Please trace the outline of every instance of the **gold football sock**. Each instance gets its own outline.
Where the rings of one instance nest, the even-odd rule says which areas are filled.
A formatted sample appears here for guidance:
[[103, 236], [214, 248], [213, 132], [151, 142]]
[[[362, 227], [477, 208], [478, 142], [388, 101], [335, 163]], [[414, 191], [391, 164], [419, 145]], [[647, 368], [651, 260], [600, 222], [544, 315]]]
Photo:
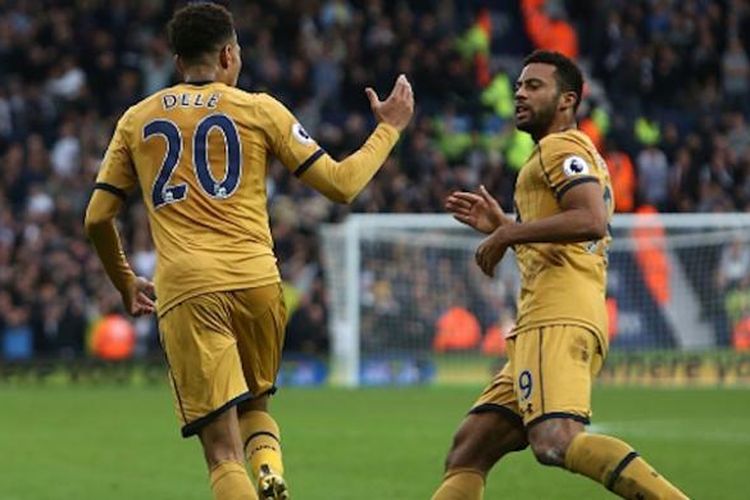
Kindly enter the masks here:
[[660, 475], [627, 444], [621, 440], [608, 436], [584, 433], [580, 433], [573, 440], [565, 453], [565, 467], [570, 471], [582, 474], [602, 484], [613, 492], [624, 498], [641, 500], [664, 499], [688, 499], [681, 491]]
[[458, 469], [451, 469], [446, 472], [439, 488], [432, 496], [432, 500], [481, 500], [483, 496], [484, 486], [484, 476], [480, 471], [473, 469], [462, 468]]
[[258, 478], [261, 465], [266, 464], [276, 473], [283, 476], [284, 471], [280, 441], [280, 431], [276, 421], [265, 411], [249, 411], [241, 415], [239, 420], [245, 453], [254, 477]]
[[253, 500], [258, 498], [247, 473], [244, 464], [236, 461], [223, 461], [211, 469], [210, 475], [211, 487], [213, 494], [215, 500]]

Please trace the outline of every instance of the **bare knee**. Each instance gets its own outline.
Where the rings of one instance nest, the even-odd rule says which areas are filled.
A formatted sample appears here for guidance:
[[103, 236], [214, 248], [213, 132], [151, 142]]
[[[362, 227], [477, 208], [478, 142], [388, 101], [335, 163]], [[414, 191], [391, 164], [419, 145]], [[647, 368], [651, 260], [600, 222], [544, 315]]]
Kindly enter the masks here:
[[559, 466], [564, 463], [564, 455], [566, 447], [565, 443], [561, 440], [552, 437], [543, 439], [531, 440], [530, 443], [533, 453], [538, 462], [544, 465]]
[[566, 418], [556, 418], [543, 421], [532, 426], [529, 430], [528, 435], [529, 443], [538, 462], [544, 465], [557, 466], [563, 466], [565, 459], [565, 453], [574, 437], [579, 433], [583, 431], [583, 424], [574, 420]]
[[452, 445], [445, 461], [445, 469], [470, 468], [486, 474], [501, 457], [510, 452], [522, 449], [527, 445], [524, 428], [521, 423], [511, 422], [505, 415], [494, 412], [470, 414], [464, 421], [454, 436]]

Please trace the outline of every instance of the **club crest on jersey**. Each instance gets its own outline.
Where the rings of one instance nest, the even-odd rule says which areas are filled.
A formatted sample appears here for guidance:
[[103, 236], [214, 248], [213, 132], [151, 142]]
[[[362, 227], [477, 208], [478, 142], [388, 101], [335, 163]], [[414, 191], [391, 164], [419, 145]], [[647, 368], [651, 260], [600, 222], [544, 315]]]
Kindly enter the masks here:
[[304, 145], [308, 145], [313, 143], [314, 141], [302, 126], [301, 124], [295, 123], [292, 127], [292, 134], [297, 141]]
[[587, 174], [589, 173], [589, 167], [586, 161], [582, 158], [578, 156], [570, 156], [564, 160], [563, 165], [563, 171], [566, 177], [570, 177]]

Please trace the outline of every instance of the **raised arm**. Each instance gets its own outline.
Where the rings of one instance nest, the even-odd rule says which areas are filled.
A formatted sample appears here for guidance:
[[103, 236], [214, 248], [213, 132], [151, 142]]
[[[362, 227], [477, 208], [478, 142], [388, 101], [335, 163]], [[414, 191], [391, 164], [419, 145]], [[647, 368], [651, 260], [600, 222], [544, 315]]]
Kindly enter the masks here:
[[269, 138], [273, 152], [302, 182], [318, 191], [333, 201], [350, 204], [364, 188], [383, 164], [399, 137], [400, 132], [407, 126], [413, 113], [414, 101], [411, 85], [403, 74], [397, 80], [391, 93], [385, 101], [380, 101], [373, 89], [369, 88], [365, 89], [374, 114], [379, 123], [362, 147], [341, 161], [337, 161], [330, 157], [305, 131], [290, 112], [275, 100], [270, 100], [267, 107], [272, 133]]

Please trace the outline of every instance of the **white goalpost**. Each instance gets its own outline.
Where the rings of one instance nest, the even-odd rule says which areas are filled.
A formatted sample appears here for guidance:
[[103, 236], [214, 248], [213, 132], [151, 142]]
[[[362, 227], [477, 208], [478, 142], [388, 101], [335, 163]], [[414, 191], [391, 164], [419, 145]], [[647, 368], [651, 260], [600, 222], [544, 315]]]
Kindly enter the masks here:
[[[474, 360], [495, 360], [502, 351], [501, 333], [512, 326], [518, 289], [518, 275], [512, 251], [502, 260], [494, 279], [485, 278], [473, 263], [474, 252], [482, 236], [444, 214], [359, 214], [349, 216], [344, 223], [322, 226], [320, 237], [329, 301], [329, 329], [331, 341], [331, 382], [337, 385], [354, 386], [384, 383], [417, 383], [434, 379], [435, 360], [459, 373]], [[608, 278], [611, 353], [636, 353], [651, 352], [688, 353], [735, 349], [734, 340], [743, 327], [750, 329], [750, 214], [631, 214], [614, 216]]]

